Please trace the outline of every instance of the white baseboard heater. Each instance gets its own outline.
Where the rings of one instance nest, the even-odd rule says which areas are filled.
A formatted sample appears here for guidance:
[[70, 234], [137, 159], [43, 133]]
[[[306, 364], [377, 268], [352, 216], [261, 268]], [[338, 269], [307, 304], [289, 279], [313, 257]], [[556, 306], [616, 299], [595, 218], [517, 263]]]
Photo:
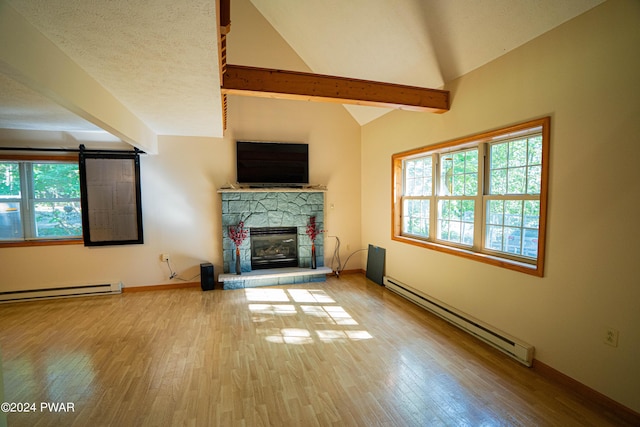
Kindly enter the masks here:
[[83, 296], [113, 294], [118, 294], [122, 292], [122, 286], [121, 282], [113, 282], [111, 283], [97, 284], [50, 288], [1, 292], [0, 293], [0, 303], [24, 301], [30, 301], [42, 299], [74, 297]]
[[383, 282], [385, 287], [416, 304], [435, 314], [454, 325], [477, 337], [487, 343], [510, 356], [519, 362], [530, 367], [532, 363], [534, 351], [534, 347], [515, 338], [501, 331], [455, 309], [436, 299], [426, 295], [392, 278], [385, 276]]

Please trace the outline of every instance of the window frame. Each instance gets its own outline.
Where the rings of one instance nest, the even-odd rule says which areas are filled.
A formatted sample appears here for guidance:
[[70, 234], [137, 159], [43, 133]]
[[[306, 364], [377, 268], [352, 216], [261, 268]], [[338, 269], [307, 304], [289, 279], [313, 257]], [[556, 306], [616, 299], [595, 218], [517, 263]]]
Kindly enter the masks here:
[[[83, 238], [81, 234], [79, 236], [67, 237], [68, 236], [39, 238], [33, 237], [26, 237], [20, 240], [0, 240], [0, 248], [8, 247], [45, 246], [56, 245], [83, 244]], [[0, 154], [0, 162], [18, 162], [21, 169], [24, 169], [24, 163], [71, 163], [78, 164], [78, 155], [38, 155], [34, 156], [22, 155], [8, 155]], [[29, 199], [29, 194], [25, 191], [16, 203], [32, 206], [37, 201]], [[34, 220], [30, 213], [26, 217], [20, 218], [24, 221], [28, 220], [31, 224]], [[32, 183], [21, 183], [22, 190], [26, 186], [31, 187]], [[31, 229], [32, 225], [26, 225]], [[81, 202], [80, 197], [77, 202]], [[28, 210], [33, 212], [33, 208]], [[21, 171], [21, 179], [23, 174]]]
[[[461, 138], [413, 149], [392, 155], [392, 221], [391, 228], [392, 240], [442, 252], [500, 267], [536, 276], [543, 277], [545, 253], [547, 213], [550, 136], [550, 116], [541, 118]], [[542, 137], [542, 158], [540, 176], [540, 192], [537, 197], [528, 194], [518, 195], [507, 195], [502, 198], [522, 200], [531, 199], [539, 200], [539, 211], [537, 257], [529, 259], [523, 256], [515, 256], [485, 249], [487, 200], [496, 200], [496, 195], [489, 194], [489, 144], [533, 133], [531, 129], [538, 129]], [[474, 223], [481, 226], [474, 228], [473, 246], [462, 245], [437, 239], [438, 232], [437, 225], [438, 221], [437, 208], [439, 201], [459, 197], [455, 196], [445, 196], [440, 194], [440, 166], [436, 165], [441, 153], [463, 151], [474, 147], [478, 147], [478, 191], [475, 197]], [[433, 174], [432, 195], [428, 197], [431, 201], [430, 236], [426, 238], [414, 235], [403, 234], [403, 219], [404, 181], [403, 164], [405, 160], [418, 158], [432, 154]]]

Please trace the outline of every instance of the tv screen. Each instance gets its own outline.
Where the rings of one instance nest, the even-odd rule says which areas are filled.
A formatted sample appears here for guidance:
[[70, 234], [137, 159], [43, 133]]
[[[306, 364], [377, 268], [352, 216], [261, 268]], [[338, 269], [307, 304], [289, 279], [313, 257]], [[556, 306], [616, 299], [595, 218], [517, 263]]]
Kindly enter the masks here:
[[241, 184], [258, 185], [284, 185], [299, 186], [309, 183], [308, 144], [298, 143], [288, 143], [241, 141], [237, 141], [237, 182]]

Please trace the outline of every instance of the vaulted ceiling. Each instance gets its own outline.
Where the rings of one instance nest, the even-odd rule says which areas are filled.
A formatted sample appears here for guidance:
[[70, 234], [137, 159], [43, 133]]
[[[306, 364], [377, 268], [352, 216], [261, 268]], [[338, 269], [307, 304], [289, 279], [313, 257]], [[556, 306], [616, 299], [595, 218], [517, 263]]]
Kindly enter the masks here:
[[[58, 146], [99, 138], [103, 129], [108, 142], [122, 141], [153, 152], [157, 135], [208, 136], [221, 137], [223, 133], [217, 38], [217, 14], [214, 0], [0, 0], [0, 142], [41, 139]], [[438, 89], [455, 79], [491, 61], [599, 4], [604, 0], [348, 0], [231, 0], [231, 31], [248, 31], [241, 21], [248, 11], [260, 14], [266, 25], [271, 25], [310, 70], [315, 73]], [[383, 108], [352, 106], [344, 106], [361, 125], [389, 111]], [[244, 65], [263, 65], [252, 61], [251, 52], [243, 52]], [[243, 34], [247, 37], [259, 38], [261, 34]]]

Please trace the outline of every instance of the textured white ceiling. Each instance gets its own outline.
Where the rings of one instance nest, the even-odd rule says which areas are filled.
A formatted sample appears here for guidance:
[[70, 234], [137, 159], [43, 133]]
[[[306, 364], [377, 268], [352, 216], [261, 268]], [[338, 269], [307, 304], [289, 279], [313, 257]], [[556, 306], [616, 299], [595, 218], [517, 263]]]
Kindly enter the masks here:
[[156, 133], [162, 135], [221, 136], [221, 114], [215, 2], [210, 0], [175, 1], [171, 0], [138, 1], [116, 0], [13, 0], [9, 3], [35, 27], [87, 72]]
[[40, 94], [30, 89], [15, 80], [0, 73], [0, 87], [2, 91], [0, 106], [0, 129], [46, 130], [53, 131], [97, 131], [101, 129], [82, 119]]
[[[243, 18], [243, 9], [255, 7], [308, 67], [317, 73], [436, 88], [475, 69], [599, 4], [602, 0], [341, 0], [231, 0], [231, 36], [240, 25], [234, 25], [234, 17]], [[0, 15], [5, 1], [158, 135], [222, 136], [218, 65], [215, 2], [210, 0], [0, 0]], [[0, 128], [58, 130], [96, 130], [94, 126], [5, 77], [0, 79]], [[348, 106], [349, 111], [362, 125], [389, 110], [379, 108]], [[262, 55], [248, 48], [239, 57], [250, 58]], [[241, 65], [261, 65], [247, 62]]]

